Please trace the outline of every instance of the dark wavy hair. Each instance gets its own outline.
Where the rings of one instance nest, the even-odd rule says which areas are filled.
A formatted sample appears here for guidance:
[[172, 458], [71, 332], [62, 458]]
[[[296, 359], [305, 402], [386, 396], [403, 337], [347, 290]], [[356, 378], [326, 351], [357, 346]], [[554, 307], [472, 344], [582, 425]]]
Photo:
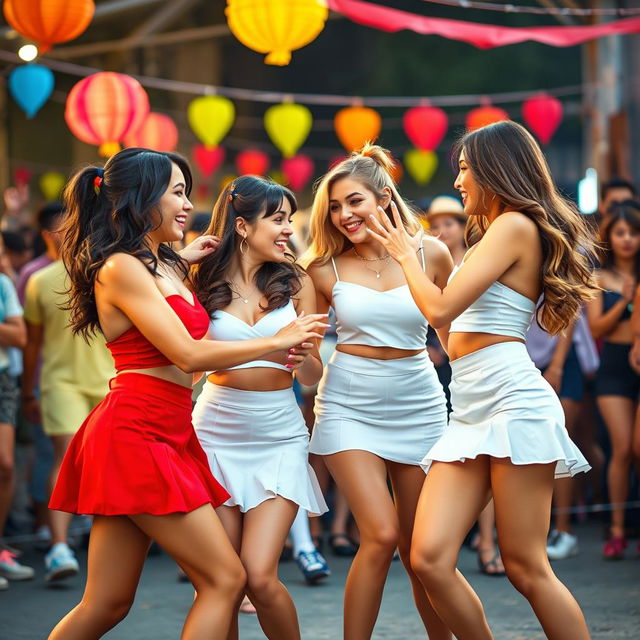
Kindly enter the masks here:
[[[210, 315], [232, 303], [233, 294], [226, 275], [242, 239], [236, 231], [236, 218], [242, 218], [252, 225], [260, 218], [267, 218], [277, 213], [285, 199], [289, 202], [293, 214], [297, 209], [297, 204], [292, 191], [268, 179], [252, 175], [245, 175], [236, 179], [221, 192], [214, 206], [210, 224], [205, 233], [217, 236], [221, 241], [217, 250], [208, 256], [198, 265], [194, 267], [192, 275], [195, 293]], [[260, 306], [265, 312], [285, 306], [301, 289], [303, 270], [295, 264], [293, 255], [286, 254], [290, 262], [265, 262], [258, 270], [255, 277], [256, 285], [267, 299], [266, 307]]]
[[[621, 221], [625, 223], [636, 232], [640, 234], [640, 202], [633, 200], [625, 200], [627, 201], [613, 203], [607, 211], [607, 215], [599, 231], [599, 235], [601, 251], [600, 256], [601, 268], [611, 270], [615, 269], [615, 256], [612, 250], [610, 240], [612, 230], [615, 224]], [[640, 250], [635, 255], [635, 275], [636, 282], [640, 282]]]
[[[455, 145], [453, 158], [457, 164], [461, 151], [464, 151], [465, 160], [482, 193], [482, 200], [485, 205], [497, 196], [504, 210], [520, 212], [533, 221], [538, 229], [542, 246], [543, 262], [541, 273], [543, 299], [537, 314], [538, 323], [549, 333], [555, 334], [565, 329], [579, 313], [583, 303], [593, 298], [598, 290], [591, 267], [594, 253], [594, 243], [583, 218], [573, 204], [560, 195], [554, 183], [548, 166], [540, 147], [533, 137], [523, 126], [511, 121], [501, 121], [467, 133]], [[470, 214], [467, 230], [467, 244], [473, 244], [472, 232], [482, 237], [490, 224], [483, 209]]]
[[[116, 253], [127, 253], [141, 260], [152, 275], [156, 275], [159, 262], [169, 265], [188, 277], [188, 264], [167, 244], [160, 244], [157, 258], [152, 251], [146, 236], [153, 230], [152, 214], [169, 185], [173, 164], [177, 165], [184, 175], [187, 195], [192, 189], [192, 176], [188, 163], [182, 156], [140, 148], [127, 148], [111, 157], [102, 168], [90, 165], [78, 171], [65, 186], [63, 198], [67, 214], [64, 224], [61, 256], [70, 278], [69, 301], [66, 309], [70, 311], [72, 331], [88, 339], [100, 328], [95, 299], [94, 285], [99, 271], [109, 257]], [[96, 187], [96, 179], [100, 176], [103, 181]]]

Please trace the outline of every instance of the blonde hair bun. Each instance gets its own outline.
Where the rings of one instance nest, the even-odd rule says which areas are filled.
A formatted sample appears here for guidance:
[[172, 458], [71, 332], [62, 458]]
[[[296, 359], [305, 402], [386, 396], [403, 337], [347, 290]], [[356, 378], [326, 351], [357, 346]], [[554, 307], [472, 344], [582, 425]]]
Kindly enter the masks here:
[[367, 141], [359, 151], [355, 152], [352, 155], [356, 157], [358, 156], [370, 158], [380, 166], [390, 175], [392, 175], [396, 165], [395, 161], [389, 150], [386, 149], [369, 141]]

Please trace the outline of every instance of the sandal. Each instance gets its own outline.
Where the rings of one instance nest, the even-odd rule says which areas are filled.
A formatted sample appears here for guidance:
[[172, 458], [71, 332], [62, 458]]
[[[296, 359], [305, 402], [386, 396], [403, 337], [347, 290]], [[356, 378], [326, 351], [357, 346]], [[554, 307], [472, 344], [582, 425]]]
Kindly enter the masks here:
[[353, 557], [357, 552], [357, 546], [353, 540], [346, 534], [342, 533], [338, 533], [329, 535], [329, 544], [335, 556], [346, 557]]
[[[498, 565], [498, 561], [501, 560], [499, 550], [495, 548], [488, 548], [482, 549], [478, 548], [477, 553], [478, 567], [480, 572], [489, 576], [505, 576], [507, 572], [503, 569], [500, 569]], [[492, 558], [488, 562], [483, 562], [481, 555], [481, 553], [493, 552]]]

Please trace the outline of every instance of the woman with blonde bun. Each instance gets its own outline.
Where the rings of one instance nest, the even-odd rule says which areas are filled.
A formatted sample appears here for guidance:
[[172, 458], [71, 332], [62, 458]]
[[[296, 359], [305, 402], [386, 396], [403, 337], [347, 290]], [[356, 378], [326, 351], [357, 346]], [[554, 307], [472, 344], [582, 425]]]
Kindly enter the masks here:
[[[412, 297], [401, 269], [367, 232], [366, 220], [380, 208], [389, 217], [391, 200], [397, 202], [402, 222], [415, 234], [421, 227], [416, 217], [399, 195], [390, 173], [393, 163], [387, 151], [378, 146], [368, 145], [333, 168], [319, 182], [311, 213], [311, 244], [302, 261], [315, 285], [320, 313], [332, 306], [337, 320], [337, 348], [323, 374], [315, 404], [316, 423], [312, 435], [310, 452], [322, 455], [335, 481], [346, 498], [360, 531], [361, 541], [346, 582], [344, 602], [344, 639], [365, 640], [371, 637], [380, 606], [385, 580], [396, 548], [410, 577], [416, 605], [431, 640], [450, 640], [451, 634], [434, 612], [426, 592], [408, 563], [415, 512], [424, 477], [419, 463], [443, 432], [447, 418], [445, 396], [425, 349], [428, 325]], [[444, 287], [453, 267], [449, 252], [437, 239], [424, 236], [414, 251], [426, 278], [437, 288]], [[441, 340], [446, 344], [447, 329], [440, 329]], [[389, 476], [393, 493], [391, 497], [386, 480]]]

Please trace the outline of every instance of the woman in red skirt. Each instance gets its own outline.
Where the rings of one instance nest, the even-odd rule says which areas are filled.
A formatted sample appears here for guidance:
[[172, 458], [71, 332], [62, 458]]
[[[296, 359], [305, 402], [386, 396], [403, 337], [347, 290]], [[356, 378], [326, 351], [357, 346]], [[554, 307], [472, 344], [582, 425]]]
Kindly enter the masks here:
[[214, 479], [191, 425], [191, 396], [192, 372], [222, 369], [264, 357], [321, 336], [325, 325], [320, 315], [297, 318], [272, 337], [234, 342], [203, 340], [208, 328], [208, 315], [188, 287], [188, 267], [216, 249], [218, 241], [211, 236], [200, 238], [179, 255], [167, 243], [180, 241], [192, 205], [188, 199], [192, 182], [187, 161], [177, 155], [133, 148], [114, 155], [103, 168], [89, 167], [79, 171], [67, 186], [64, 195], [68, 213], [62, 256], [70, 278], [69, 307], [73, 331], [86, 336], [96, 331], [102, 332], [114, 357], [117, 374], [104, 401], [91, 413], [69, 446], [49, 508], [94, 516], [89, 548], [87, 585], [81, 602], [59, 622], [49, 637], [54, 640], [88, 640], [101, 637], [125, 616], [132, 603], [150, 542], [155, 539], [176, 561], [191, 579], [197, 594], [183, 627], [182, 640], [226, 639], [234, 606], [243, 590], [246, 574], [213, 508], [229, 499], [226, 490]]

